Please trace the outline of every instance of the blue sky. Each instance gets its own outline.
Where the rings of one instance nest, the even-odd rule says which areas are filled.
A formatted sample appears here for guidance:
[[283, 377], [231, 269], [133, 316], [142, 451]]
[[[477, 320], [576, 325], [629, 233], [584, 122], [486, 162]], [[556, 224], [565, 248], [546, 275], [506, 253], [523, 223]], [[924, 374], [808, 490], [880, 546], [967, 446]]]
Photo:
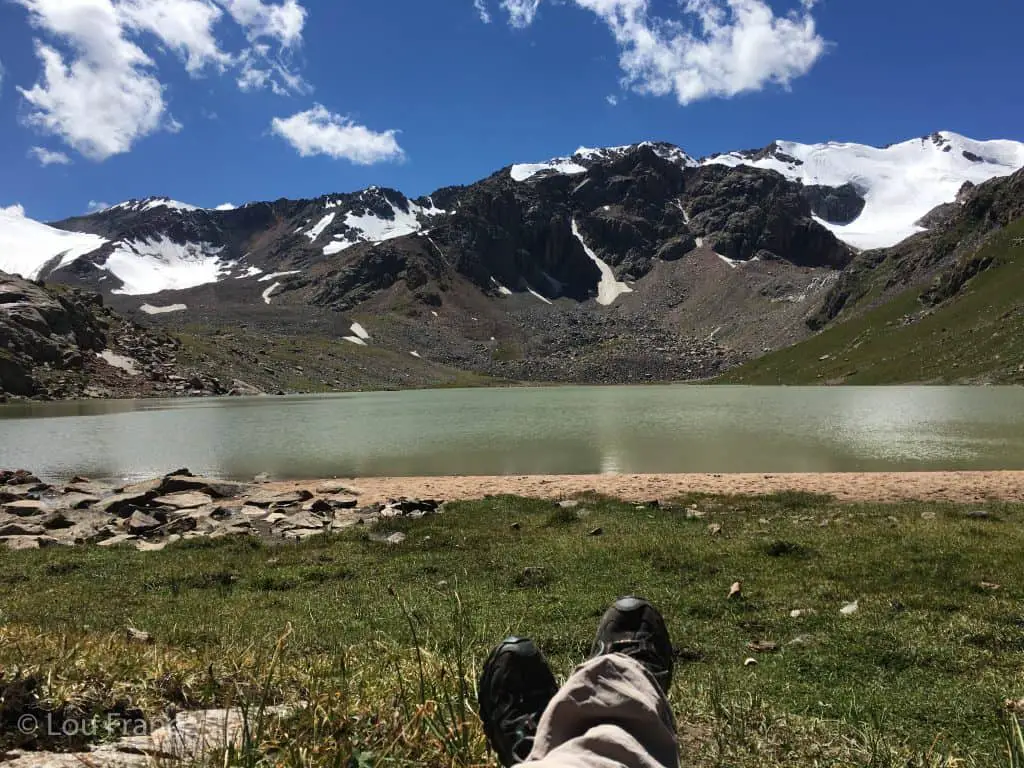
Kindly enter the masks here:
[[30, 217], [51, 220], [85, 212], [90, 204], [160, 194], [204, 206], [283, 197], [307, 197], [379, 184], [420, 195], [444, 185], [470, 182], [512, 162], [541, 160], [586, 146], [616, 145], [652, 139], [675, 142], [693, 155], [762, 146], [777, 138], [813, 142], [831, 139], [884, 144], [943, 129], [978, 138], [1024, 139], [1024, 100], [1019, 98], [1024, 61], [1024, 4], [1007, 0], [976, 0], [968, 7], [948, 0], [336, 0], [0, 0], [0, 207], [20, 203]]

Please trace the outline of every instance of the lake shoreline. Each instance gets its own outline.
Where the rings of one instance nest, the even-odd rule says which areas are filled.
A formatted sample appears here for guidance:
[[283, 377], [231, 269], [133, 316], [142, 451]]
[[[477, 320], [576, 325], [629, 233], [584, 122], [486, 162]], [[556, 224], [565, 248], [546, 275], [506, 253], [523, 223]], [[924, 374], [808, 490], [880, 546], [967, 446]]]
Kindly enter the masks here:
[[557, 499], [593, 492], [629, 501], [642, 502], [667, 499], [689, 493], [761, 495], [793, 490], [834, 496], [840, 502], [893, 502], [916, 501], [963, 503], [983, 503], [987, 501], [1024, 501], [1024, 471], [936, 471], [928, 472], [750, 473], [607, 474], [593, 475], [552, 475], [373, 477], [274, 482], [267, 484], [274, 489], [284, 492], [335, 480], [357, 492], [362, 503], [381, 503], [394, 498], [434, 498], [445, 501], [473, 500], [492, 495], [512, 495], [532, 498]]

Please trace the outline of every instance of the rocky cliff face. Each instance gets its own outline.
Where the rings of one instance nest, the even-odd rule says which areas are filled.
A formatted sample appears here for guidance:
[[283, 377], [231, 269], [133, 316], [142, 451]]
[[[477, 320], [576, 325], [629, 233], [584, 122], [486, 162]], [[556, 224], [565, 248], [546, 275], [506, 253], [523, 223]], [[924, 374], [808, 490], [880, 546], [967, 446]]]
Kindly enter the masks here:
[[63, 287], [47, 288], [0, 272], [0, 399], [11, 396], [50, 399], [93, 397], [166, 395], [186, 393], [210, 394], [227, 392], [214, 380], [197, 373], [181, 371], [176, 364], [177, 341], [168, 334], [141, 329], [107, 309], [99, 295]]

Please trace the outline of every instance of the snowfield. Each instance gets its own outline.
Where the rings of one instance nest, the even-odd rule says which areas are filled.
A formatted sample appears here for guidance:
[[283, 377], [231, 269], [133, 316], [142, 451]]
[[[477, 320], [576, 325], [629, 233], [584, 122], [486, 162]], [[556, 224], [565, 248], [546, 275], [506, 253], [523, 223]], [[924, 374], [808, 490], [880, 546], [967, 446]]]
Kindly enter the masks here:
[[70, 264], [76, 259], [105, 245], [108, 241], [100, 236], [59, 230], [25, 217], [23, 208], [18, 204], [7, 208], [0, 208], [0, 271], [20, 275], [27, 279], [37, 279], [44, 268]]
[[999, 176], [1009, 175], [1024, 167], [1024, 144], [1006, 140], [976, 141], [951, 132], [941, 132], [932, 136], [908, 141], [882, 148], [850, 143], [801, 144], [779, 140], [777, 154], [755, 160], [733, 152], [708, 159], [704, 163], [731, 166], [746, 165], [778, 172], [788, 178], [806, 185], [841, 186], [850, 182], [867, 201], [861, 216], [849, 225], [838, 225], [818, 220], [841, 240], [859, 249], [889, 247], [924, 229], [916, 223], [936, 206], [954, 201], [965, 180], [978, 184]]
[[423, 229], [420, 217], [433, 217], [447, 214], [447, 212], [436, 207], [428, 197], [429, 206], [424, 206], [408, 201], [406, 211], [390, 200], [391, 217], [382, 217], [370, 212], [360, 215], [348, 212], [343, 222], [350, 230], [343, 235], [334, 235], [335, 240], [323, 248], [324, 255], [334, 255], [360, 243], [378, 243], [419, 232]]
[[101, 267], [118, 278], [124, 284], [112, 293], [126, 295], [147, 295], [169, 290], [181, 290], [219, 281], [225, 274], [230, 272], [234, 266], [232, 262], [222, 260], [219, 255], [223, 249], [206, 243], [177, 243], [162, 235], [147, 240], [123, 241], [115, 242], [115, 250]]
[[[549, 172], [566, 175], [576, 175], [586, 173], [588, 168], [581, 163], [594, 163], [613, 159], [639, 147], [651, 147], [658, 156], [684, 167], [695, 167], [700, 164], [679, 148], [666, 144], [651, 142], [643, 142], [639, 144], [602, 148], [579, 147], [571, 157], [554, 158], [542, 163], [524, 163], [512, 165], [510, 172], [511, 178], [517, 182], [524, 182], [541, 173]], [[582, 182], [574, 191], [578, 191], [587, 182]]]

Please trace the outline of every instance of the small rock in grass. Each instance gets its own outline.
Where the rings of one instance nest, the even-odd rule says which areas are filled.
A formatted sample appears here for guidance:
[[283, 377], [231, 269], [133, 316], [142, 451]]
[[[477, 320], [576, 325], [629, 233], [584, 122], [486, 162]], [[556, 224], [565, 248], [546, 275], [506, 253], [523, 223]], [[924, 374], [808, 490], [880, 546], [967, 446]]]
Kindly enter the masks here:
[[778, 647], [777, 643], [771, 641], [761, 640], [753, 641], [747, 644], [748, 649], [757, 653], [768, 653], [777, 651]]
[[975, 510], [967, 513], [967, 517], [971, 519], [982, 519], [980, 520], [988, 519], [991, 517], [990, 513], [986, 510]]
[[994, 591], [1001, 589], [1001, 585], [997, 583], [985, 581], [981, 581], [979, 585], [982, 588], [987, 590]]
[[723, 528], [721, 524], [713, 523], [709, 524], [707, 529], [709, 534], [713, 536], [721, 534]]
[[742, 597], [742, 581], [735, 581], [731, 586], [729, 594], [727, 599], [738, 599]]
[[558, 506], [564, 509], [570, 509], [575, 508], [581, 503], [577, 500], [565, 500], [558, 502]]
[[921, 513], [921, 518], [927, 521], [931, 521], [935, 520], [937, 516], [934, 511], [925, 511]]
[[602, 527], [597, 527], [588, 532], [588, 536], [594, 537], [603, 535], [604, 532]]
[[403, 543], [407, 538], [406, 534], [401, 532], [397, 532], [388, 536], [386, 540], [388, 544], [393, 545], [397, 545]]
[[840, 610], [841, 615], [848, 616], [855, 614], [859, 609], [859, 600], [854, 600], [854, 601], [843, 606]]
[[150, 633], [136, 629], [132, 627], [128, 627], [126, 631], [129, 641], [145, 644], [153, 644], [153, 639]]
[[513, 530], [517, 530], [517, 531], [521, 529], [521, 523], [517, 522], [515, 522], [511, 524], [510, 528]]
[[749, 667], [758, 665], [758, 661], [754, 658], [750, 657], [752, 658], [747, 658], [744, 662], [744, 667]]
[[795, 619], [814, 615], [817, 613], [815, 609], [811, 608], [807, 608], [805, 609], [795, 609], [789, 612], [790, 617]]

